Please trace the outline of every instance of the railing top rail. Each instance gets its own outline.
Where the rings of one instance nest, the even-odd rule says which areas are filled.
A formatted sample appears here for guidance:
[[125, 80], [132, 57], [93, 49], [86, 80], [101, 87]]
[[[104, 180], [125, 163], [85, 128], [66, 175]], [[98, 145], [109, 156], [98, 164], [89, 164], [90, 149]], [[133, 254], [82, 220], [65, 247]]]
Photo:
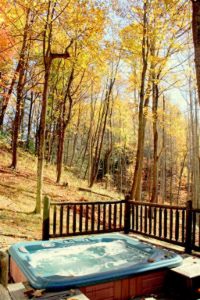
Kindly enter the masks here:
[[161, 204], [153, 203], [137, 201], [130, 200], [129, 202], [137, 206], [138, 205], [148, 206], [153, 207], [163, 208], [176, 209], [185, 210], [186, 208], [186, 206], [179, 206], [171, 205]]
[[56, 205], [60, 206], [71, 205], [90, 205], [105, 204], [112, 204], [125, 203], [125, 200], [117, 200], [113, 201], [99, 201], [91, 202], [93, 201], [87, 202], [88, 201], [80, 202], [75, 202], [77, 201], [71, 202], [50, 202], [50, 205]]
[[192, 212], [195, 212], [200, 213], [200, 209], [198, 208], [192, 208]]

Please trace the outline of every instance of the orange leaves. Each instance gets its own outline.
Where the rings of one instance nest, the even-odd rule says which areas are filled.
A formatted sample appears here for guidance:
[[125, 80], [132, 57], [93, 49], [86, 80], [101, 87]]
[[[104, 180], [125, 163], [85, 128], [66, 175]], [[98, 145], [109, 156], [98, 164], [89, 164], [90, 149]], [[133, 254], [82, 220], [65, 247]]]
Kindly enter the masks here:
[[0, 25], [0, 64], [2, 61], [6, 61], [12, 58], [13, 53], [12, 40], [12, 39], [8, 30], [6, 29], [4, 25]]
[[6, 67], [8, 67], [4, 64], [7, 63], [12, 59], [14, 53], [13, 46], [14, 41], [11, 33], [10, 26], [7, 16], [9, 14], [10, 4], [6, 2], [8, 1], [2, 0], [0, 0], [0, 60], [1, 68], [5, 66]]

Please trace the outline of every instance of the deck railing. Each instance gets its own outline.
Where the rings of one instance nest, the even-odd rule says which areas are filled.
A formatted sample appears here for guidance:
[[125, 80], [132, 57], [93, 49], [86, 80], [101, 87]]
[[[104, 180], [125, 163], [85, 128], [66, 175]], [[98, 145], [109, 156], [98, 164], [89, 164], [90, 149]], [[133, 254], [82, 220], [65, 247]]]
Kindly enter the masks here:
[[186, 215], [186, 207], [162, 205], [149, 203], [139, 202], [130, 201], [130, 231], [132, 232], [141, 234], [161, 240], [179, 245], [185, 244], [185, 237]]
[[46, 240], [50, 238], [64, 237], [76, 235], [103, 233], [122, 231], [126, 233], [133, 232], [185, 247], [185, 251], [189, 253], [193, 250], [200, 251], [200, 209], [193, 209], [191, 200], [187, 202], [187, 206], [175, 206], [165, 205], [143, 202], [129, 201], [128, 199], [120, 201], [83, 202], [50, 202], [46, 196], [44, 199], [43, 222], [43, 239]]
[[93, 202], [64, 202], [66, 203], [51, 202], [49, 206], [48, 201], [46, 198], [46, 203], [44, 207], [44, 212], [46, 209], [46, 223], [43, 227], [43, 237], [44, 239], [77, 235], [101, 233], [120, 231], [124, 229], [124, 219], [125, 201]]

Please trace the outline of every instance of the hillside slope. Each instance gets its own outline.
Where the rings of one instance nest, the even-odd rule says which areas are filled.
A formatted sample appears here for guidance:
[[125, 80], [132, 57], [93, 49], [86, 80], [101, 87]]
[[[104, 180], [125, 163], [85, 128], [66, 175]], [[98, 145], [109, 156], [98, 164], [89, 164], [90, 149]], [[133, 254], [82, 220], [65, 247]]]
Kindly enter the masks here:
[[[27, 239], [25, 240], [40, 239], [41, 237], [41, 217], [32, 213], [35, 207], [36, 176], [37, 158], [20, 149], [19, 152], [18, 166], [17, 170], [13, 170], [8, 167], [11, 161], [11, 154], [10, 147], [4, 141], [0, 140], [0, 248], [6, 248], [13, 243], [17, 241]], [[80, 191], [78, 187], [87, 188], [87, 182], [79, 179], [69, 172], [64, 171], [62, 181], [70, 183], [67, 187], [63, 185], [59, 185], [55, 183], [55, 166], [45, 166], [44, 173], [44, 194], [48, 195], [51, 199], [58, 201], [85, 201], [104, 200], [113, 198], [114, 199], [120, 198], [119, 194], [113, 191], [105, 190], [99, 185], [95, 185], [93, 190], [98, 193], [108, 195], [108, 198], [88, 192]]]

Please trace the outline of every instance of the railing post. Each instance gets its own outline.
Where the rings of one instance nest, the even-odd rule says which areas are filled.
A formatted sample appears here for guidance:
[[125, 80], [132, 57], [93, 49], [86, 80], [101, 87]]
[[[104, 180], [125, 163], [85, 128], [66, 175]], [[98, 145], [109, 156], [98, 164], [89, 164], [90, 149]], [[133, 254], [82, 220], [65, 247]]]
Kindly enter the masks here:
[[45, 240], [49, 240], [49, 223], [50, 207], [50, 201], [48, 197], [46, 196], [45, 195], [43, 202], [43, 222], [42, 235], [42, 239]]
[[186, 211], [186, 235], [185, 248], [185, 252], [189, 254], [192, 252], [192, 202], [190, 199], [188, 202], [187, 200]]
[[127, 234], [130, 232], [130, 204], [129, 199], [130, 201], [130, 197], [131, 196], [127, 195], [125, 197], [125, 205], [124, 220], [124, 233]]

